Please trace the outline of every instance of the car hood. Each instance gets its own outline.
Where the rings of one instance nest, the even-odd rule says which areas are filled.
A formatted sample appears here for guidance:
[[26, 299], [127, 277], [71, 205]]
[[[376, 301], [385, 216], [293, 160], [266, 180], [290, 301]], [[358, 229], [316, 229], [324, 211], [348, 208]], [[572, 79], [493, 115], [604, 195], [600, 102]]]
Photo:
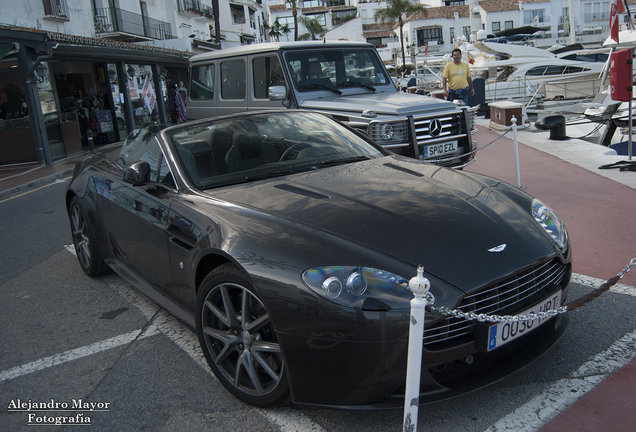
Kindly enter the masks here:
[[410, 94], [398, 92], [392, 93], [376, 93], [362, 88], [365, 93], [356, 94], [344, 93], [340, 95], [332, 95], [306, 99], [301, 102], [299, 107], [303, 109], [325, 111], [342, 111], [350, 113], [359, 113], [370, 107], [379, 115], [400, 115], [438, 113], [446, 111], [451, 112], [457, 111], [456, 106], [446, 101], [416, 94]]
[[[427, 272], [466, 292], [490, 283], [503, 275], [515, 273], [529, 264], [556, 254], [555, 248], [528, 215], [496, 191], [466, 174], [428, 164], [388, 156], [379, 159], [317, 170], [307, 173], [209, 191], [217, 198], [245, 206], [342, 237], [413, 265], [423, 264]], [[340, 263], [326, 262], [314, 265], [363, 265], [356, 256], [355, 262]], [[488, 251], [505, 244], [505, 250], [498, 252]], [[400, 275], [409, 278], [414, 275]]]

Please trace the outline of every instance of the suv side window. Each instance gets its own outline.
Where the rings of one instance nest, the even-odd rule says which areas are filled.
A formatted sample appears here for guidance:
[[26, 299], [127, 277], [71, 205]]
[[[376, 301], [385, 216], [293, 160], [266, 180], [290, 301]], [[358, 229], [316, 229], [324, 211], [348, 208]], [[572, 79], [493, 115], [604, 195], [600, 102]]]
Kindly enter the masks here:
[[215, 65], [213, 64], [194, 67], [192, 70], [191, 93], [191, 99], [214, 99], [214, 81]]
[[268, 56], [255, 58], [252, 63], [252, 70], [254, 94], [254, 98], [259, 99], [268, 99], [268, 87], [272, 86], [285, 85], [285, 82], [281, 65], [277, 56]]
[[221, 97], [224, 99], [245, 99], [246, 90], [245, 65], [245, 61], [242, 59], [224, 61], [220, 63], [221, 80]]

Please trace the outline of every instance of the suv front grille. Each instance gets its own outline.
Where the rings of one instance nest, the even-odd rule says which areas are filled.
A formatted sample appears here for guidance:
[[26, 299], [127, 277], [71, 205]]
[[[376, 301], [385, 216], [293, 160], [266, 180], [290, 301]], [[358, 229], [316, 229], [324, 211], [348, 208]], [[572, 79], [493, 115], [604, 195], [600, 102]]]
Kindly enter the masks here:
[[[418, 144], [422, 144], [426, 145], [434, 142], [447, 140], [452, 138], [458, 139], [467, 135], [462, 130], [461, 111], [447, 115], [439, 116], [413, 117], [414, 125]], [[441, 123], [441, 131], [436, 134], [436, 128], [435, 119]]]
[[[485, 288], [474, 294], [466, 296], [457, 309], [466, 312], [503, 315], [517, 313], [532, 306], [542, 300], [555, 291], [554, 287], [560, 284], [567, 272], [568, 266], [555, 259], [553, 259], [523, 271], [505, 280]], [[424, 344], [428, 350], [441, 349], [441, 345], [473, 334], [476, 322], [458, 318], [448, 318], [425, 330], [424, 335]]]

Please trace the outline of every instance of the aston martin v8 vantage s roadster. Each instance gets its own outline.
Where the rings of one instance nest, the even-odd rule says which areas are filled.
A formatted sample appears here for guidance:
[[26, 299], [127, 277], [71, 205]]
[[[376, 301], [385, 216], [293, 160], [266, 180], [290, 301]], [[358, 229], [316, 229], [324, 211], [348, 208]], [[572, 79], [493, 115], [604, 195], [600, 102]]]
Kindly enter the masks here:
[[[393, 154], [356, 131], [318, 113], [290, 110], [229, 115], [163, 128], [154, 125], [132, 132], [123, 144], [104, 147], [78, 164], [65, 196], [74, 243], [80, 266], [91, 277], [113, 270], [160, 305], [195, 329], [209, 366], [227, 390], [245, 402], [265, 408], [287, 402], [337, 407], [376, 408], [403, 406], [411, 294], [407, 282], [423, 264], [435, 306], [483, 314], [514, 315], [560, 307], [566, 300], [571, 273], [570, 239], [561, 220], [549, 207], [518, 189], [493, 178], [450, 169]], [[567, 313], [529, 322], [493, 323], [466, 320], [431, 310], [426, 314], [419, 402], [442, 400], [493, 383], [537, 358], [558, 341], [568, 324]]]

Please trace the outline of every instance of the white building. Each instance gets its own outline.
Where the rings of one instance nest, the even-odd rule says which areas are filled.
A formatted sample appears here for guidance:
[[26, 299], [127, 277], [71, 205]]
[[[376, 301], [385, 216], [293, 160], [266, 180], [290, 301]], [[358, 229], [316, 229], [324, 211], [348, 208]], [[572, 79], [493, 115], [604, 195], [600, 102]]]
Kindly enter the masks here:
[[[293, 40], [295, 31], [291, 4], [282, 0], [26, 0], [16, 2], [3, 0], [0, 21], [0, 95], [5, 105], [0, 120], [0, 143], [17, 142], [16, 146], [0, 146], [0, 165], [38, 160], [42, 165], [77, 152], [90, 145], [119, 141], [133, 128], [152, 122], [171, 123], [177, 121], [177, 94], [186, 97], [188, 57], [194, 53], [271, 40], [270, 30], [275, 22], [289, 26], [290, 32], [279, 36], [280, 40]], [[450, 53], [459, 34], [469, 36], [480, 28], [492, 33], [526, 25], [545, 27], [543, 38], [535, 42], [541, 47], [573, 40], [587, 45], [598, 44], [607, 36], [609, 24], [609, 0], [427, 0], [412, 0], [427, 6], [427, 13], [406, 17], [402, 36], [396, 23], [375, 23], [375, 12], [387, 6], [386, 1], [366, 0], [295, 0], [298, 16], [316, 20], [325, 31], [312, 36], [329, 40], [366, 41], [375, 44], [386, 63], [401, 58], [401, 40], [410, 49], [440, 54]], [[309, 33], [302, 21], [298, 19], [298, 35]], [[214, 6], [218, 3], [218, 26], [215, 22]], [[575, 12], [570, 20], [570, 1]], [[95, 118], [95, 107], [99, 107], [99, 118]], [[636, 0], [627, 0], [632, 6]]]

